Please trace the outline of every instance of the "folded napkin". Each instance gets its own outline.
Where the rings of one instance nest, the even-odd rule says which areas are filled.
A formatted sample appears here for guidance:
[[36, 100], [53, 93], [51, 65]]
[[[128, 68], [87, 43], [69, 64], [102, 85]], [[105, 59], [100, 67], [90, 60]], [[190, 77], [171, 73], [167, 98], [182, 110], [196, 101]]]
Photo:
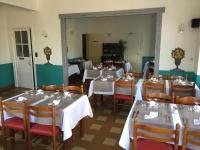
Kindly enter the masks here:
[[68, 91], [64, 91], [64, 96], [69, 97], [71, 96], [71, 93]]
[[200, 125], [200, 118], [198, 119], [194, 119], [193, 123], [194, 121], [194, 125]]
[[107, 78], [113, 78], [115, 76], [111, 75], [108, 75]]
[[157, 117], [158, 116], [158, 112], [150, 112], [149, 115], [145, 114], [144, 117], [144, 119], [152, 119]]
[[22, 102], [28, 99], [24, 97], [19, 96], [21, 97], [17, 97], [19, 98], [15, 101], [19, 102]]
[[52, 100], [54, 101], [48, 104], [49, 105], [53, 105], [51, 104], [58, 105], [60, 102], [60, 100]]
[[44, 94], [43, 90], [39, 89], [38, 89], [36, 93], [36, 95]]
[[150, 107], [154, 107], [159, 106], [157, 105], [159, 104], [154, 101], [150, 101], [149, 104]]
[[127, 80], [133, 80], [134, 78], [128, 75], [127, 78]]
[[102, 78], [101, 81], [107, 81], [107, 78]]
[[107, 69], [110, 70], [112, 70], [112, 68]]
[[194, 107], [193, 105], [193, 110], [196, 112], [200, 112], [200, 106], [196, 105]]

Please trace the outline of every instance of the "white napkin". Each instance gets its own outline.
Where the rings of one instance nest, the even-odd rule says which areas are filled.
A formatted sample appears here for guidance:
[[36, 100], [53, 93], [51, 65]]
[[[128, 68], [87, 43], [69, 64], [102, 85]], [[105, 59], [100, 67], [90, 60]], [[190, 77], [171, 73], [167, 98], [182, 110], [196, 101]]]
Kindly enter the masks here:
[[200, 112], [200, 106], [196, 105], [194, 107], [193, 105], [193, 110], [196, 112]]
[[93, 66], [93, 69], [96, 70], [98, 70], [96, 69], [98, 68]]
[[157, 105], [159, 104], [154, 101], [150, 101], [149, 104], [150, 107], [154, 107], [159, 106]]
[[26, 98], [21, 96], [17, 98], [19, 99], [15, 100], [18, 102], [22, 102], [28, 99]]
[[127, 78], [127, 80], [133, 80], [133, 77], [132, 77], [128, 75]]
[[111, 78], [110, 79], [114, 77], [113, 75], [108, 75], [107, 78]]
[[60, 100], [53, 100], [53, 102], [48, 104], [49, 105], [53, 105], [51, 104], [58, 105], [60, 102]]
[[39, 89], [38, 89], [36, 93], [36, 95], [44, 94], [43, 90]]
[[200, 118], [198, 119], [194, 119], [193, 123], [194, 121], [194, 125], [200, 125]]
[[107, 78], [102, 78], [101, 81], [107, 81]]
[[158, 112], [150, 112], [149, 115], [145, 114], [144, 117], [144, 119], [152, 119], [157, 117], [158, 116]]

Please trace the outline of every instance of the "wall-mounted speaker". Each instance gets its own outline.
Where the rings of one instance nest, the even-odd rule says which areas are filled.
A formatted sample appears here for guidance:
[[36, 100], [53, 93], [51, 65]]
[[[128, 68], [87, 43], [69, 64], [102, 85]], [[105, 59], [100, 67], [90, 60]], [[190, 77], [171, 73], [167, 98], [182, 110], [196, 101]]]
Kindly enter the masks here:
[[196, 19], [192, 19], [191, 26], [192, 24], [192, 28], [199, 28], [200, 26], [200, 18], [194, 18]]

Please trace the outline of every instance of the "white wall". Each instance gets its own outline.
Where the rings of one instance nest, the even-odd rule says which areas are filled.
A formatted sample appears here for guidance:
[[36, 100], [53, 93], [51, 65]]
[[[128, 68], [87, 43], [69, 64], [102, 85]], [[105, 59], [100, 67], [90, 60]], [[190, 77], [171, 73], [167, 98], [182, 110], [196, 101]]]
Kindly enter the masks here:
[[[15, 7], [4, 6], [3, 9], [6, 13], [7, 17], [7, 24], [9, 32], [10, 42], [11, 47], [13, 45], [12, 43], [14, 36], [13, 32], [13, 28], [19, 28], [30, 27], [32, 31], [32, 36], [33, 50], [34, 52], [38, 52], [38, 56], [35, 60], [36, 64], [43, 64], [47, 62], [43, 50], [46, 46], [48, 46], [52, 49], [52, 53], [51, 57], [50, 62], [56, 65], [60, 65], [62, 61], [61, 52], [60, 30], [59, 27], [60, 27], [58, 16], [49, 14], [46, 16], [48, 14], [45, 14], [33, 11], [29, 11], [24, 9], [14, 8]], [[47, 38], [46, 38], [42, 35], [43, 31], [47, 33]], [[58, 21], [51, 21], [57, 19]], [[14, 49], [13, 46], [12, 49]]]
[[[154, 48], [155, 42], [155, 15], [136, 15], [134, 16], [109, 17], [79, 19], [73, 19], [67, 20], [67, 40], [69, 50], [68, 51], [68, 57], [71, 58], [78, 57], [82, 57], [82, 34], [90, 33], [101, 34], [103, 37], [105, 43], [117, 43], [121, 40], [127, 41], [125, 52], [125, 60], [131, 61], [133, 66], [141, 66], [142, 56], [155, 56], [155, 52]], [[142, 68], [137, 68], [140, 70]]]
[[7, 23], [6, 19], [6, 15], [4, 11], [3, 12], [0, 5], [0, 21], [1, 19], [0, 24], [0, 64], [10, 63], [11, 61], [11, 59], [9, 49], [8, 36]]
[[[187, 0], [163, 0], [165, 1], [157, 0], [115, 0], [100, 0], [102, 1], [92, 0], [77, 1], [65, 0], [56, 1], [54, 0], [42, 0], [37, 2], [39, 3], [38, 12], [33, 13], [29, 11], [21, 10], [17, 9], [5, 9], [6, 13], [8, 13], [8, 23], [9, 29], [16, 26], [24, 26], [28, 25], [33, 28], [34, 50], [39, 51], [39, 58], [37, 59], [37, 63], [43, 63], [42, 49], [46, 46], [52, 47], [53, 51], [52, 61], [56, 64], [61, 64], [61, 49], [60, 28], [60, 24], [58, 14], [65, 13], [91, 12], [102, 11], [116, 10], [133, 9], [145, 8], [160, 7], [166, 7], [166, 11], [163, 15], [163, 22], [161, 42], [160, 67], [160, 70], [167, 70], [171, 69], [175, 67], [173, 60], [170, 55], [172, 49], [178, 46], [186, 50], [186, 57], [184, 58], [180, 67], [187, 71], [196, 71], [196, 64], [195, 57], [198, 51], [198, 43], [197, 39], [198, 35], [198, 31], [190, 27], [190, 22], [192, 18], [196, 18], [200, 17], [199, 8], [200, 10], [200, 0], [194, 0], [191, 1]], [[177, 28], [180, 23], [183, 23], [185, 26], [185, 31], [182, 35], [178, 33]], [[46, 29], [48, 33], [49, 37], [43, 40], [40, 34], [42, 29]]]
[[37, 4], [38, 0], [0, 0], [0, 3], [2, 3], [14, 6], [21, 7], [26, 9], [35, 10], [37, 9]]

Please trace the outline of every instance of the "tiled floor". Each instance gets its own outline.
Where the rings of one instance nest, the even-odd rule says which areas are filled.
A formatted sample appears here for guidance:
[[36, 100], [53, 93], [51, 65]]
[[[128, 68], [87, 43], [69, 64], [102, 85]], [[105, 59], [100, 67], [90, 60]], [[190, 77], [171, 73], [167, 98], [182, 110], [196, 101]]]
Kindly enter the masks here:
[[[73, 139], [70, 145], [68, 145], [68, 149], [73, 150], [119, 150], [121, 149], [118, 144], [121, 133], [127, 116], [130, 108], [126, 109], [120, 109], [118, 113], [114, 114], [113, 115], [112, 108], [112, 97], [110, 96], [106, 96], [102, 105], [98, 102], [98, 106], [97, 111], [93, 109], [94, 117], [92, 118], [86, 118], [85, 121], [85, 131], [83, 137], [80, 137], [79, 134], [75, 135]], [[18, 94], [27, 89], [15, 89], [9, 92], [0, 93], [0, 95], [5, 96], [5, 98]], [[23, 144], [22, 142], [17, 142], [13, 147], [12, 145], [12, 149], [24, 149]], [[38, 150], [42, 149], [46, 148], [36, 147], [32, 149], [36, 149]], [[90, 98], [91, 106], [93, 106], [93, 100], [94, 99]], [[1, 150], [2, 146], [2, 142], [0, 142], [0, 150]], [[99, 98], [99, 102], [100, 102], [100, 96]], [[2, 141], [1, 137], [0, 141]]]

